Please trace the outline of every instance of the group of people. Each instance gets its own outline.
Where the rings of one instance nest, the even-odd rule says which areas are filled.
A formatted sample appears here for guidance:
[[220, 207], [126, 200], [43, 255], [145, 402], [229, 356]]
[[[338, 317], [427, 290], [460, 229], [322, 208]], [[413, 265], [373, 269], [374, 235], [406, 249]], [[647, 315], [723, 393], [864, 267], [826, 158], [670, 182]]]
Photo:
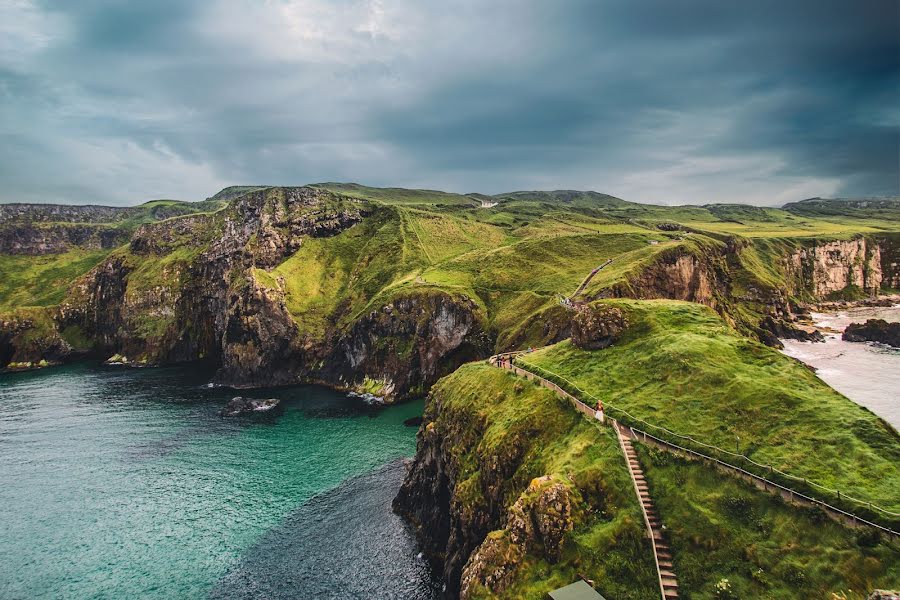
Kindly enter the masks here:
[[[501, 355], [497, 357], [497, 363], [499, 367], [507, 369], [512, 369], [512, 359], [511, 355]], [[602, 400], [598, 400], [594, 416], [601, 424], [605, 424], [605, 415]], [[527, 351], [532, 353], [533, 349], [530, 346]]]

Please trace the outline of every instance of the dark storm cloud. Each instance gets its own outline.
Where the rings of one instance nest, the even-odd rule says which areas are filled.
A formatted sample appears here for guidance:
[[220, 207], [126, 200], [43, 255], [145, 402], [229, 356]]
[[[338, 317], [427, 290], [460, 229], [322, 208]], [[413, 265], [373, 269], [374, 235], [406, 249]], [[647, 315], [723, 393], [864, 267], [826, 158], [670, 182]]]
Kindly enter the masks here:
[[0, 115], [2, 200], [130, 203], [151, 197], [205, 197], [224, 184], [253, 182], [292, 183], [331, 180], [491, 192], [530, 188], [591, 188], [636, 200], [663, 202], [745, 201], [772, 204], [810, 196], [897, 194], [900, 79], [899, 5], [895, 1], [755, 3], [646, 1], [480, 2], [469, 0], [444, 3], [403, 0], [162, 1], [142, 3], [96, 0], [73, 3], [18, 1], [0, 9]]

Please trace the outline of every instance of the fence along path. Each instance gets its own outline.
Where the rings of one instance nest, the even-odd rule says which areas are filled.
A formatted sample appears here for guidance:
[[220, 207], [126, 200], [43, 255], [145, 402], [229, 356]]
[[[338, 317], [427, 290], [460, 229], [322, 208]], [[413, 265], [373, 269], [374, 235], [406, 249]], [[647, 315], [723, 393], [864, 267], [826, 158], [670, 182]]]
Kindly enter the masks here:
[[[832, 519], [849, 527], [870, 527], [883, 533], [893, 540], [900, 539], [900, 532], [881, 525], [775, 482], [709, 455], [673, 443], [607, 416], [607, 420], [615, 427], [619, 427], [627, 438], [640, 441], [657, 449], [673, 453], [684, 458], [698, 460], [711, 465], [722, 472], [742, 479], [768, 493], [779, 495], [790, 504], [819, 508]], [[553, 391], [571, 402], [578, 411], [590, 418], [594, 416], [595, 410], [552, 381], [512, 363], [525, 352], [509, 352], [492, 356], [488, 361], [492, 365], [509, 370], [529, 380], [536, 380], [544, 387]], [[900, 516], [899, 514], [803, 479], [782, 472], [769, 466], [758, 463], [747, 457], [712, 446], [649, 423], [626, 412], [603, 403], [607, 411], [611, 408], [637, 423], [641, 423], [714, 450], [742, 458], [758, 466], [829, 492], [838, 494], [841, 498], [864, 505], [889, 516]], [[593, 396], [557, 374], [541, 369], [575, 389], [581, 394], [596, 400]], [[519, 361], [526, 365], [535, 368], [524, 361]]]
[[629, 438], [624, 435], [619, 425], [614, 422], [613, 427], [616, 432], [619, 443], [625, 457], [642, 512], [647, 529], [650, 534], [651, 541], [661, 594], [663, 600], [673, 600], [678, 598], [678, 584], [672, 560], [671, 550], [664, 536], [664, 528], [653, 504], [645, 478], [636, 453]]

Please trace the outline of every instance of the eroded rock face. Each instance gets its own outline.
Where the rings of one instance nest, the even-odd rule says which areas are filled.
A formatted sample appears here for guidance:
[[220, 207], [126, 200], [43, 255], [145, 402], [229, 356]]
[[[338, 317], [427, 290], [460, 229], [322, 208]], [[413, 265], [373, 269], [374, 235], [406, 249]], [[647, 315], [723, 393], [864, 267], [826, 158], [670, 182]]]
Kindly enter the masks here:
[[816, 298], [821, 299], [843, 292], [849, 288], [855, 288], [866, 294], [878, 294], [883, 280], [881, 251], [880, 245], [864, 237], [855, 240], [820, 242], [811, 247], [798, 250], [787, 260], [787, 269], [802, 286], [808, 288]]
[[625, 285], [614, 287], [612, 295], [616, 297], [632, 297], [642, 299], [664, 298], [697, 302], [716, 308], [720, 305], [719, 298], [725, 291], [725, 287], [730, 279], [722, 256], [699, 257], [692, 254], [675, 251], [665, 253], [654, 263], [642, 271]]
[[63, 253], [75, 247], [94, 250], [115, 248], [128, 240], [129, 233], [127, 229], [100, 225], [83, 225], [33, 224], [30, 223], [0, 226], [0, 254], [23, 255], [42, 255]]
[[0, 319], [0, 369], [5, 367], [13, 370], [33, 368], [59, 363], [73, 354], [75, 350], [61, 336], [55, 328], [46, 323], [50, 318], [43, 314], [32, 316], [12, 316]]
[[628, 326], [628, 319], [623, 310], [617, 307], [598, 304], [584, 306], [576, 313], [572, 323], [572, 343], [577, 347], [588, 350], [594, 350], [606, 348], [620, 338]]
[[478, 586], [484, 586], [496, 593], [502, 593], [508, 586], [521, 562], [527, 554], [545, 559], [552, 564], [557, 561], [565, 535], [574, 528], [573, 514], [577, 506], [573, 499], [573, 489], [566, 484], [547, 477], [542, 477], [534, 480], [508, 511], [503, 529], [491, 532], [471, 556], [465, 566], [461, 578], [460, 599], [467, 600]]
[[483, 328], [476, 303], [466, 298], [455, 298], [445, 293], [431, 293], [426, 295], [418, 294], [400, 298], [360, 318], [349, 331], [336, 341], [329, 363], [333, 378], [350, 383], [365, 376], [385, 380], [392, 395], [404, 396], [414, 392], [422, 393], [439, 378], [465, 362], [487, 356], [492, 348], [492, 340]]
[[894, 323], [888, 322], [882, 319], [869, 319], [864, 324], [858, 323], [852, 323], [846, 327], [842, 335], [842, 340], [853, 342], [860, 342], [871, 341], [889, 345], [895, 347], [900, 347], [900, 323]]

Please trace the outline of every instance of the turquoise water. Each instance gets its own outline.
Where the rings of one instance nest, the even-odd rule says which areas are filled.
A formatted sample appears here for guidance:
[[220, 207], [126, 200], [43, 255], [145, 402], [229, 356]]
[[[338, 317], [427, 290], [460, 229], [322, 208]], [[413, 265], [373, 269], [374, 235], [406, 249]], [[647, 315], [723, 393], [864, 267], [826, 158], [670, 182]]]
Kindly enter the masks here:
[[[80, 365], [0, 377], [0, 598], [150, 598], [253, 597], [259, 590], [267, 597], [431, 598], [437, 585], [420, 559], [409, 531], [389, 510], [389, 504], [403, 473], [399, 459], [415, 453], [415, 428], [403, 426], [403, 420], [422, 412], [421, 402], [377, 410], [329, 389], [307, 386], [241, 392], [255, 397], [279, 397], [286, 406], [282, 415], [225, 419], [216, 413], [235, 392], [204, 387], [210, 374], [197, 367], [136, 370]], [[392, 566], [388, 577], [379, 564]], [[348, 550], [347, 539], [358, 540]], [[329, 564], [324, 572], [316, 564]]]

